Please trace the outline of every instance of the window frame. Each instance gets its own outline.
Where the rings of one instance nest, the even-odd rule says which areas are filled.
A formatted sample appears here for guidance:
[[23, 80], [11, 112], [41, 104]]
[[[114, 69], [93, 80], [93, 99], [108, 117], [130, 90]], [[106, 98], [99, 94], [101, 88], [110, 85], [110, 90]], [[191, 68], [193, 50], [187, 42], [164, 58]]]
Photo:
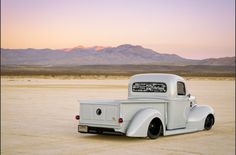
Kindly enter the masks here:
[[[186, 96], [186, 92], [187, 94], [186, 90], [185, 83], [181, 81], [177, 81], [177, 95], [180, 96]], [[178, 89], [179, 91], [178, 86], [179, 83], [183, 84], [184, 92], [184, 94], [179, 94], [179, 93]]]

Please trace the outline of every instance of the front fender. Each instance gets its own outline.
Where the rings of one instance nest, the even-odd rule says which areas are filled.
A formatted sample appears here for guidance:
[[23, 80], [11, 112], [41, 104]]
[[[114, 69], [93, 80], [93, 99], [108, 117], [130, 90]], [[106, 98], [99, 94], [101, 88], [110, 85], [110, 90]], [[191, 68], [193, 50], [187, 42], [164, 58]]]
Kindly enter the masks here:
[[211, 114], [214, 116], [215, 114], [213, 108], [207, 105], [197, 105], [190, 111], [188, 119], [187, 127], [191, 128], [195, 128], [199, 130], [203, 130], [204, 128], [205, 120], [208, 115]]
[[144, 109], [137, 112], [134, 117], [131, 121], [130, 125], [129, 125], [127, 130], [126, 135], [130, 137], [146, 137], [147, 135], [147, 133], [148, 127], [152, 119], [157, 117], [158, 118], [161, 120], [163, 126], [163, 117], [159, 111], [155, 109], [147, 108], [148, 109]]

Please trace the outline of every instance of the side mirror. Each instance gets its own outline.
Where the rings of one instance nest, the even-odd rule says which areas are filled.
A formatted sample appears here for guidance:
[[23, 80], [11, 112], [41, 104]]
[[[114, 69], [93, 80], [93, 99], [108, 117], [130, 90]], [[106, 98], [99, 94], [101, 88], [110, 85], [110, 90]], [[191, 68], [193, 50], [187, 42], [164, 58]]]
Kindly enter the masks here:
[[187, 98], [188, 96], [190, 99], [191, 95], [192, 94], [187, 94]]

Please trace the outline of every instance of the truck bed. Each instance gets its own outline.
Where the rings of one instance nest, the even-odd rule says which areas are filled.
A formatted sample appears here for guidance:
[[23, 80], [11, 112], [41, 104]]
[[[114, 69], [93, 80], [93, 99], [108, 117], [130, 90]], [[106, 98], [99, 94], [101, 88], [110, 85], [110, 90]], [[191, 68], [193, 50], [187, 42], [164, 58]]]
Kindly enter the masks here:
[[[157, 109], [162, 112], [165, 113], [164, 111], [166, 110], [166, 105], [167, 101], [159, 99], [128, 99], [126, 100], [81, 100], [80, 103], [80, 125], [85, 125], [94, 127], [111, 128], [118, 130], [121, 132], [125, 132], [127, 127], [129, 123], [135, 115], [139, 110], [151, 107]], [[101, 114], [99, 116], [97, 113], [98, 108], [99, 109], [101, 110]], [[118, 122], [119, 118], [123, 118], [123, 122], [121, 123]]]

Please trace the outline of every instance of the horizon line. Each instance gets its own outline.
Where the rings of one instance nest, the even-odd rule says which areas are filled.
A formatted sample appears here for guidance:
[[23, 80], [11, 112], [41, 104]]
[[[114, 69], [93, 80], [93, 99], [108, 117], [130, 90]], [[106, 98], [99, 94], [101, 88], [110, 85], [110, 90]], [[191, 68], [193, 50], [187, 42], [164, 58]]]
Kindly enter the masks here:
[[[141, 45], [136, 45], [130, 44], [126, 43], [128, 44], [121, 44], [117, 46], [108, 46], [98, 45], [88, 46], [80, 45], [72, 47], [58, 48], [35, 48], [31, 47], [27, 48], [13, 48], [5, 47], [1, 47], [1, 51], [2, 49], [13, 50], [30, 50], [28, 49], [43, 50], [47, 49], [50, 50], [61, 50], [65, 52], [69, 52], [74, 49], [84, 49], [95, 48], [99, 47], [97, 48], [103, 48], [100, 50], [107, 48], [116, 48], [123, 45], [129, 45], [134, 47], [137, 46], [135, 47], [140, 47], [146, 49], [151, 50], [157, 53], [162, 54], [171, 54], [179, 56], [185, 59], [196, 60], [212, 59], [227, 58], [235, 57], [235, 55], [230, 56], [214, 57], [209, 57], [193, 59], [194, 58], [187, 58], [178, 54], [172, 53], [166, 53], [157, 51], [150, 48], [147, 48]], [[99, 50], [101, 49], [97, 50], [95, 51], [101, 51]]]

